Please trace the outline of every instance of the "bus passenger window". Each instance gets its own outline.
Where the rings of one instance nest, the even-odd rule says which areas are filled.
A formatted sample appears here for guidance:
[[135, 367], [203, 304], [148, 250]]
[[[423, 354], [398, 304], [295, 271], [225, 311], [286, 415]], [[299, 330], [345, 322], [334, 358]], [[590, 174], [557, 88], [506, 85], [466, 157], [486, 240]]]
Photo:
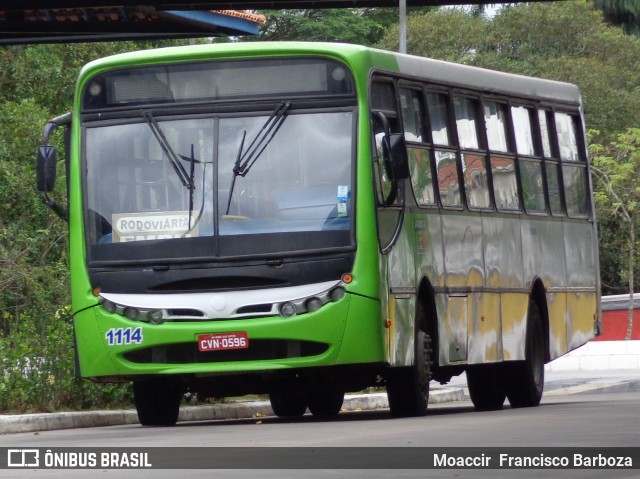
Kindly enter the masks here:
[[429, 149], [421, 148], [409, 147], [408, 153], [411, 175], [411, 180], [416, 202], [420, 205], [431, 205], [435, 204], [435, 195], [433, 183], [433, 177], [430, 160]]
[[454, 103], [455, 117], [459, 140], [459, 145], [461, 148], [478, 149], [479, 147], [477, 128], [477, 114], [476, 101], [469, 98], [454, 97]]
[[560, 159], [562, 163], [562, 173], [564, 188], [564, 192], [567, 214], [571, 217], [585, 217], [588, 213], [588, 195], [586, 169], [586, 161], [580, 154], [578, 146], [578, 125], [575, 117], [566, 113], [555, 113], [555, 121], [558, 138], [558, 143], [560, 155]]
[[588, 197], [586, 171], [586, 167], [579, 165], [563, 164], [562, 169], [565, 191], [565, 199], [567, 207], [567, 214], [571, 217], [585, 217], [588, 213]]
[[485, 122], [487, 133], [488, 146], [490, 150], [501, 152], [509, 152], [506, 131], [506, 105], [492, 101], [488, 101], [484, 103], [484, 110]]
[[538, 121], [542, 143], [542, 148], [545, 159], [545, 165], [549, 204], [549, 207], [552, 214], [557, 215], [563, 214], [559, 176], [559, 165], [557, 159], [553, 158], [550, 127], [552, 123], [551, 112], [547, 110], [538, 110]]
[[546, 211], [545, 204], [542, 170], [542, 162], [534, 160], [525, 160], [521, 159], [519, 164], [523, 191], [524, 205], [527, 212], [543, 213]]
[[455, 153], [446, 151], [435, 151], [437, 169], [438, 183], [441, 200], [443, 206], [462, 206], [459, 178]]
[[371, 102], [372, 110], [377, 110], [385, 112], [396, 112], [396, 104], [394, 84], [389, 81], [374, 81], [371, 85]]
[[431, 127], [432, 139], [433, 143], [437, 145], [451, 145], [448, 131], [449, 119], [447, 103], [447, 95], [436, 93], [428, 93], [427, 97], [429, 117]]
[[547, 160], [545, 164], [546, 168], [547, 185], [548, 189], [550, 210], [552, 214], [559, 215], [563, 213], [560, 192], [560, 186], [558, 168], [557, 162], [552, 162]]
[[531, 110], [524, 107], [511, 107], [517, 153], [521, 155], [533, 156], [536, 154], [531, 125]]
[[520, 206], [518, 194], [518, 189], [515, 170], [515, 160], [512, 158], [497, 156], [491, 156], [491, 165], [495, 200], [498, 210], [519, 210]]
[[541, 137], [542, 141], [543, 153], [545, 158], [552, 158], [550, 135], [549, 128], [549, 122], [548, 117], [550, 114], [550, 112], [543, 110], [539, 110], [538, 115]]
[[400, 89], [400, 95], [402, 119], [404, 130], [405, 140], [411, 142], [424, 142], [423, 137], [423, 125], [422, 96], [420, 91], [407, 89]]
[[580, 161], [580, 157], [578, 152], [576, 124], [573, 117], [564, 113], [555, 113], [555, 120], [558, 137], [558, 142], [560, 154], [560, 159], [563, 161]]
[[491, 206], [490, 201], [486, 167], [484, 155], [480, 155], [476, 153], [462, 153], [462, 161], [465, 189], [467, 201], [468, 205], [473, 208], [488, 208]]

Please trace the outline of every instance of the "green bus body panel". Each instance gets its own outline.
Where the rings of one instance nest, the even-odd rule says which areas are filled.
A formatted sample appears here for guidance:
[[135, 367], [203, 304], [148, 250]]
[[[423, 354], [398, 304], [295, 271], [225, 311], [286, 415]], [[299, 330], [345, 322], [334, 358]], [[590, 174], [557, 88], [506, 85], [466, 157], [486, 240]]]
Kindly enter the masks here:
[[[379, 306], [378, 301], [358, 296], [348, 295], [340, 301], [315, 312], [286, 319], [278, 317], [225, 321], [203, 321], [199, 323], [167, 323], [155, 325], [133, 321], [118, 315], [111, 315], [98, 308], [91, 308], [75, 315], [75, 323], [82, 376], [89, 377], [134, 375], [139, 374], [174, 374], [242, 372], [325, 366], [363, 362], [383, 362], [382, 331], [375, 323]], [[125, 353], [148, 347], [181, 344], [190, 344], [196, 349], [198, 335], [202, 334], [247, 331], [249, 341], [275, 339], [326, 343], [329, 347], [324, 353], [314, 356], [281, 359], [234, 361], [215, 361], [216, 352], [206, 353], [213, 361], [183, 364], [159, 363], [134, 363], [122, 357]], [[142, 344], [118, 345], [108, 346], [107, 333], [111, 328], [135, 328], [141, 327]]]

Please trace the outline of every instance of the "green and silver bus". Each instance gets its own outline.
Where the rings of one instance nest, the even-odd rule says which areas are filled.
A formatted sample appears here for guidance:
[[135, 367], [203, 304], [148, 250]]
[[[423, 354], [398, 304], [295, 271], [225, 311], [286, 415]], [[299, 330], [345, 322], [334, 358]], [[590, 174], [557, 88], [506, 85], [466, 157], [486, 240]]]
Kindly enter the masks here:
[[[48, 122], [39, 152], [37, 187], [51, 207], [69, 221], [72, 296], [78, 375], [99, 382], [132, 381], [138, 415], [143, 425], [175, 424], [184, 392], [216, 397], [267, 393], [277, 416], [334, 415], [340, 411], [345, 393], [373, 386], [386, 387], [391, 413], [397, 417], [425, 415], [431, 379], [443, 383], [466, 371], [471, 398], [478, 409], [500, 409], [507, 397], [512, 407], [537, 406], [542, 396], [546, 363], [585, 343], [599, 331], [600, 313], [597, 239], [580, 95], [576, 86], [350, 45], [311, 43], [247, 43], [169, 48], [117, 55], [88, 63], [79, 75], [73, 111]], [[68, 205], [54, 200], [57, 152], [48, 139], [57, 126], [65, 126]]]

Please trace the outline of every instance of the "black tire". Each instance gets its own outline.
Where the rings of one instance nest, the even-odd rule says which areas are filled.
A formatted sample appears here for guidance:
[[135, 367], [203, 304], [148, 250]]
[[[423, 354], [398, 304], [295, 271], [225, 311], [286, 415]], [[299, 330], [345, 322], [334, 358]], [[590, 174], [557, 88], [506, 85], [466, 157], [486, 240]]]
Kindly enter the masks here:
[[344, 390], [334, 386], [320, 391], [314, 391], [312, 390], [307, 392], [307, 401], [310, 412], [317, 417], [325, 418], [337, 416], [341, 409], [344, 401]]
[[270, 392], [270, 401], [274, 414], [279, 417], [300, 417], [305, 414], [307, 407], [307, 403], [305, 395], [302, 389], [295, 384], [284, 384]]
[[178, 417], [180, 404], [184, 391], [180, 383], [177, 380], [162, 378], [134, 382], [133, 387], [135, 403], [138, 416], [141, 425], [146, 426], [172, 426], [176, 424]]
[[424, 309], [420, 300], [417, 305], [416, 318], [416, 331], [414, 345], [415, 357], [414, 366], [389, 369], [386, 386], [389, 405], [391, 414], [396, 417], [414, 417], [426, 415], [428, 406], [432, 359], [431, 337], [421, 328], [424, 324]]
[[535, 301], [530, 301], [528, 310], [525, 355], [525, 361], [520, 361], [507, 364], [506, 389], [507, 396], [512, 407], [517, 408], [538, 406], [542, 397], [544, 386], [545, 344], [543, 323], [539, 307]]
[[466, 368], [467, 383], [470, 396], [476, 410], [485, 411], [499, 410], [503, 407], [506, 397], [503, 374], [504, 370], [502, 362], [493, 364], [483, 364], [470, 366]]

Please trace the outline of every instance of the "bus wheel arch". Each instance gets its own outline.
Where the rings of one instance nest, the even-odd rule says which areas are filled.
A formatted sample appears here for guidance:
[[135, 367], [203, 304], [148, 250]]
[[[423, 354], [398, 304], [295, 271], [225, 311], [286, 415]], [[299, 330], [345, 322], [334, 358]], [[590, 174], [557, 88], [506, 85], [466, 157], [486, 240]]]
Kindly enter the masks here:
[[533, 282], [532, 289], [530, 295], [530, 302], [533, 301], [537, 304], [541, 317], [544, 341], [545, 359], [545, 363], [550, 362], [549, 317], [546, 295], [546, 290], [542, 281], [540, 278], [536, 278]]
[[527, 314], [525, 349], [525, 360], [506, 363], [505, 382], [507, 397], [512, 407], [536, 407], [540, 402], [544, 387], [544, 364], [549, 361], [549, 326], [545, 290], [541, 282], [538, 278], [534, 283], [529, 299]]
[[429, 385], [432, 375], [434, 352], [434, 341], [429, 333], [436, 333], [436, 329], [431, 329], [434, 316], [429, 308], [434, 307], [435, 303], [428, 300], [428, 295], [424, 296], [422, 286], [416, 300], [415, 312], [414, 347], [414, 364], [411, 366], [391, 368], [387, 371], [386, 382], [389, 405], [392, 415], [399, 417], [407, 417], [424, 416], [427, 410], [429, 395]]

